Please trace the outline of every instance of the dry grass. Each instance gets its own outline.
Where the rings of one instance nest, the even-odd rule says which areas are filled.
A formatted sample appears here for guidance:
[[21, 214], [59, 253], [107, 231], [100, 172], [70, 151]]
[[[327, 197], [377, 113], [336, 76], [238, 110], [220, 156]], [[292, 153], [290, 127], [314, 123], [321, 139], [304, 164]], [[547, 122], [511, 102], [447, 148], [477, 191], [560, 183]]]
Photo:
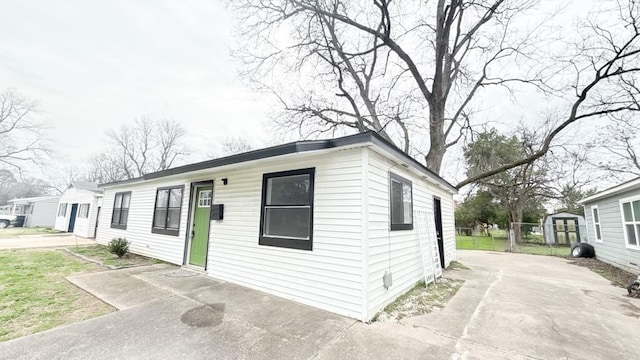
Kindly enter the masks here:
[[10, 250], [0, 251], [0, 301], [0, 342], [46, 330], [55, 327], [99, 316], [114, 311], [114, 309], [91, 295], [70, 284], [65, 277], [70, 275], [105, 270], [101, 266], [84, 261], [65, 252], [49, 249], [45, 250]]
[[424, 282], [420, 282], [411, 290], [400, 297], [390, 304], [380, 313], [375, 316], [374, 321], [397, 321], [407, 317], [419, 316], [443, 309], [448, 301], [452, 298], [464, 282], [463, 280], [451, 279], [443, 277], [435, 284], [430, 284], [426, 288]]
[[160, 263], [163, 261], [130, 253], [125, 254], [122, 258], [119, 258], [115, 255], [109, 252], [107, 247], [102, 245], [91, 245], [87, 246], [83, 246], [66, 248], [69, 251], [84, 256], [100, 263], [101, 264], [117, 268], [122, 267], [149, 265]]

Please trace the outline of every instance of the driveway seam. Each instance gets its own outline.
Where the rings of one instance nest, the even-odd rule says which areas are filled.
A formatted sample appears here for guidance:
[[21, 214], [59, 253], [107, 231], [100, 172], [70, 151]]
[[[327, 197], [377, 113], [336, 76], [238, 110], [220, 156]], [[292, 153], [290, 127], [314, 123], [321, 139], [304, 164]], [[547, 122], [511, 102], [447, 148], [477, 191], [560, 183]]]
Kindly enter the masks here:
[[469, 328], [472, 324], [478, 318], [480, 313], [487, 303], [486, 299], [488, 295], [497, 283], [499, 283], [502, 279], [503, 271], [501, 270], [497, 272], [496, 277], [489, 286], [469, 319], [463, 330], [462, 334], [456, 342], [454, 349], [455, 353], [451, 355], [451, 360], [464, 359], [468, 359], [468, 351], [462, 349], [462, 341], [467, 340], [469, 331]]
[[318, 359], [319, 354], [326, 348], [327, 348], [335, 341], [340, 337], [344, 335], [347, 331], [353, 327], [358, 321], [354, 320], [350, 325], [341, 330], [341, 331], [319, 348], [317, 350], [309, 359], [309, 360]]

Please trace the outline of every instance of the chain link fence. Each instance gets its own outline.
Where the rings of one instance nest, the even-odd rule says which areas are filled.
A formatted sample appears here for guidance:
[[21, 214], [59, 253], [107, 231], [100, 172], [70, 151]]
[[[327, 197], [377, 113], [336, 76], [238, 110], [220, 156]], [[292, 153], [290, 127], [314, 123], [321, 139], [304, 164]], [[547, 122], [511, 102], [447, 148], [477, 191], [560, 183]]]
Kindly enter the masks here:
[[568, 257], [570, 253], [570, 247], [574, 242], [587, 242], [587, 230], [585, 225], [563, 219], [562, 222], [556, 221], [543, 224], [529, 223], [512, 223], [509, 230], [499, 229], [492, 227], [456, 228], [456, 241], [457, 249], [483, 250], [557, 256]]

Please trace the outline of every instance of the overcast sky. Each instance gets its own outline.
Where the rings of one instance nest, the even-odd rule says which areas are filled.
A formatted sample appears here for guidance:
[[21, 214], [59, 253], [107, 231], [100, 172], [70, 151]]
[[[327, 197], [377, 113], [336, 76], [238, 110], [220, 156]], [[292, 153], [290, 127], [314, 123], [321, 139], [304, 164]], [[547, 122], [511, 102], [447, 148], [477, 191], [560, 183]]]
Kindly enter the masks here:
[[228, 136], [242, 136], [259, 145], [270, 137], [263, 130], [267, 108], [257, 95], [245, 89], [237, 79], [236, 68], [230, 57], [232, 20], [220, 1], [212, 0], [126, 0], [93, 1], [65, 0], [52, 2], [45, 0], [4, 1], [0, 15], [0, 90], [12, 88], [40, 104], [39, 116], [51, 125], [50, 136], [63, 163], [78, 163], [105, 146], [104, 132], [143, 115], [180, 121], [189, 132], [189, 142], [204, 155], [212, 143]]

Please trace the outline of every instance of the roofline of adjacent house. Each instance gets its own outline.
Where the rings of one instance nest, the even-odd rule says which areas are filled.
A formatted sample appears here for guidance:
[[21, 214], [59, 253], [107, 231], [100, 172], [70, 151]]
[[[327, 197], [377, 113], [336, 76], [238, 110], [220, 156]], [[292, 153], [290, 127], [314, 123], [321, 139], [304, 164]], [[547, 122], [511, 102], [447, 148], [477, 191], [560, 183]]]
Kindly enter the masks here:
[[201, 170], [263, 159], [290, 154], [329, 149], [360, 144], [371, 143], [394, 155], [407, 164], [435, 180], [454, 193], [458, 191], [454, 186], [388, 141], [383, 138], [375, 132], [368, 132], [332, 139], [324, 140], [298, 141], [243, 153], [186, 165], [147, 174], [140, 177], [121, 181], [99, 184], [99, 187], [107, 187], [154, 179]]
[[633, 179], [623, 183], [609, 188], [590, 196], [585, 198], [578, 201], [579, 204], [583, 204], [609, 196], [628, 190], [636, 186], [640, 185], [640, 177]]
[[32, 197], [24, 198], [16, 198], [8, 200], [6, 201], [9, 202], [23, 201], [26, 202], [37, 201], [53, 199], [54, 198], [62, 196], [60, 195], [51, 195], [47, 196]]

